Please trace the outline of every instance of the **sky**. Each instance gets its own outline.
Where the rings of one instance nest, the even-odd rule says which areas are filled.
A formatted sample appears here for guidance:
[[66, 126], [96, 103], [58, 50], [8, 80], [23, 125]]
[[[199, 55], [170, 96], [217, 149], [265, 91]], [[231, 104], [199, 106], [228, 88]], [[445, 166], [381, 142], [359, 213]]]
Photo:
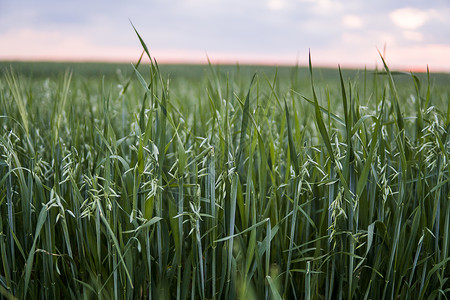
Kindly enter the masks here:
[[149, 48], [152, 56], [160, 63], [207, 63], [208, 59], [213, 63], [286, 65], [307, 64], [310, 51], [313, 65], [367, 68], [382, 67], [380, 52], [384, 55], [391, 68], [413, 71], [425, 70], [450, 72], [450, 0], [444, 0], [202, 0], [75, 0], [0, 0], [0, 60], [111, 61], [134, 62], [139, 58], [142, 48], [130, 22], [132, 22]]

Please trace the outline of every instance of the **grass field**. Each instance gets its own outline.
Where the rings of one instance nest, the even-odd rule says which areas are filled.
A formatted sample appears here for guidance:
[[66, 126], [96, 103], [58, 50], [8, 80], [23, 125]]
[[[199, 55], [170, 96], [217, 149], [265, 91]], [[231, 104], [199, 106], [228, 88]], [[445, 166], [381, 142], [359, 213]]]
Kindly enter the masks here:
[[13, 63], [3, 62], [0, 84], [0, 295], [8, 299], [125, 299], [448, 299], [450, 292], [450, 186], [449, 182], [450, 166], [450, 74], [411, 74], [378, 70], [347, 70], [292, 67], [208, 66], [108, 65], [95, 64]]

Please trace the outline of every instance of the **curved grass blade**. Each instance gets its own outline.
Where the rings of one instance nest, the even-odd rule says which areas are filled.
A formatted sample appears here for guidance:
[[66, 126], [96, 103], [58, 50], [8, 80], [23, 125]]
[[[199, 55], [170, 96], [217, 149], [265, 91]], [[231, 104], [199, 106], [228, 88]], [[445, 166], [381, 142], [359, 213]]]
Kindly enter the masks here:
[[26, 298], [28, 290], [28, 287], [32, 271], [35, 252], [37, 241], [39, 237], [42, 228], [47, 218], [47, 207], [43, 206], [39, 214], [36, 226], [35, 234], [32, 246], [29, 253], [25, 267], [24, 291], [24, 298]]
[[236, 163], [237, 165], [241, 165], [241, 160], [244, 149], [246, 134], [248, 124], [249, 116], [249, 110], [250, 94], [252, 85], [254, 80], [256, 76], [256, 72], [252, 77], [249, 89], [244, 103], [242, 119], [240, 133], [241, 131], [239, 142], [239, 149], [236, 158]]

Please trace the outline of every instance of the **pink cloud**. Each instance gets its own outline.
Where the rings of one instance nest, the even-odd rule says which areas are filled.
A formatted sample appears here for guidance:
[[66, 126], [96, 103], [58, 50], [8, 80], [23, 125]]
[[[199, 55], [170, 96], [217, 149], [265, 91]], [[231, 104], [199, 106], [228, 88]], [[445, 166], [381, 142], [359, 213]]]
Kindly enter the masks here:
[[56, 30], [52, 31], [41, 31], [30, 29], [23, 29], [19, 30], [12, 30], [0, 36], [0, 42], [2, 45], [0, 52], [0, 59], [41, 60], [94, 60], [109, 61], [124, 60], [129, 61], [134, 59], [139, 55], [140, 51], [139, 47], [110, 47], [98, 45], [81, 35], [67, 35]]
[[[50, 31], [40, 31], [32, 29], [11, 30], [0, 36], [0, 60], [44, 60], [77, 61], [112, 61], [133, 62], [137, 60], [142, 50], [137, 40], [135, 46], [123, 47], [100, 45], [82, 35], [67, 35], [56, 30]], [[307, 65], [308, 51], [266, 54], [262, 54], [247, 52], [229, 52], [164, 49], [156, 49], [150, 48], [151, 54], [159, 63], [207, 63], [208, 57], [213, 64], [236, 64], [293, 65], [298, 64]], [[390, 40], [389, 37], [380, 33], [377, 39], [387, 41], [387, 60], [392, 68], [407, 70], [426, 70], [427, 64], [431, 71], [450, 72], [450, 45], [442, 44], [429, 44], [413, 46], [403, 46]], [[370, 46], [366, 36], [360, 36], [356, 33], [347, 33], [342, 36], [342, 40], [348, 47], [338, 44], [328, 48], [311, 49], [313, 64], [317, 66], [335, 67], [339, 64], [343, 67], [362, 68], [366, 67], [371, 68], [382, 65], [375, 45]], [[383, 48], [381, 43], [379, 50]]]

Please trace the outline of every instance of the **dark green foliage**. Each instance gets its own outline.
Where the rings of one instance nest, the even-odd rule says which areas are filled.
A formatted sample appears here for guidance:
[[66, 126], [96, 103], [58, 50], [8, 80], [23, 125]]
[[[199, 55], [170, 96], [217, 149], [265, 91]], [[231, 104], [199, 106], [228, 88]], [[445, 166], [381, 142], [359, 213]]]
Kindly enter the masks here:
[[314, 69], [298, 68], [278, 68], [238, 66], [160, 66], [154, 61], [144, 65], [140, 60], [135, 66], [101, 65], [40, 65], [39, 72], [29, 70], [33, 65], [19, 64], [3, 69], [0, 81], [0, 293], [7, 298], [200, 299], [279, 299], [283, 298], [312, 299], [443, 299], [449, 294], [450, 162], [450, 120], [448, 75], [391, 73], [386, 65], [383, 72]]

